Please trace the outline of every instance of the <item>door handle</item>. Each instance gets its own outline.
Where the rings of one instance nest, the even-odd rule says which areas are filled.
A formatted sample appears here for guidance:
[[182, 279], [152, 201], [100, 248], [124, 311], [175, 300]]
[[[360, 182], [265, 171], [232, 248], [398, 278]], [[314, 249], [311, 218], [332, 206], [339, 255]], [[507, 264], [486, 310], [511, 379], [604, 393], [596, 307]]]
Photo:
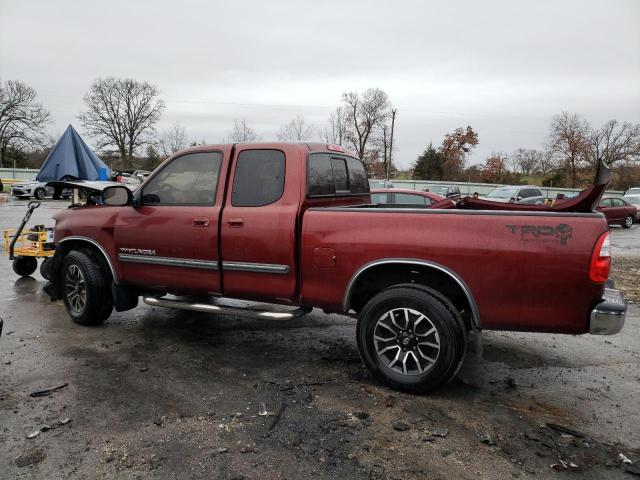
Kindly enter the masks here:
[[207, 227], [209, 224], [209, 218], [207, 217], [195, 217], [192, 222], [194, 226], [203, 227]]
[[237, 217], [230, 217], [232, 218], [228, 218], [227, 223], [228, 226], [238, 228], [243, 226], [243, 218]]

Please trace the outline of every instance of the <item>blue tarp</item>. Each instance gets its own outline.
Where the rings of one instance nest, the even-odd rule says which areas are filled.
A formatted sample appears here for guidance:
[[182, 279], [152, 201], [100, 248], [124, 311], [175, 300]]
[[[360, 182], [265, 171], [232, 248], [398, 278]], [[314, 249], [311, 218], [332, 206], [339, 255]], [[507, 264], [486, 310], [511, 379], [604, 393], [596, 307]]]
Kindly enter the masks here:
[[44, 162], [36, 178], [39, 181], [45, 182], [52, 181], [58, 181], [66, 176], [70, 176], [84, 180], [100, 180], [99, 176], [100, 169], [106, 169], [108, 176], [111, 174], [110, 170], [86, 144], [80, 136], [70, 124], [69, 126], [60, 138]]

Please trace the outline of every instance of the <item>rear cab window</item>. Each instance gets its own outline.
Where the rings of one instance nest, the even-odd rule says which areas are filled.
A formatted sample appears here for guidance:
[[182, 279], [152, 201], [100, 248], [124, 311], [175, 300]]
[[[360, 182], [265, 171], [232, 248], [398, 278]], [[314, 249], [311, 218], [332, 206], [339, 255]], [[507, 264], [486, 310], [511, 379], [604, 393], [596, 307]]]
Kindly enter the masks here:
[[284, 190], [285, 166], [285, 154], [279, 150], [258, 149], [254, 150], [244, 150], [240, 152], [237, 159], [233, 184], [231, 202], [233, 207], [260, 207], [274, 203], [282, 197]]
[[335, 196], [369, 194], [369, 184], [364, 167], [358, 159], [344, 155], [329, 153], [313, 153], [308, 156], [307, 171], [307, 196], [312, 197]]

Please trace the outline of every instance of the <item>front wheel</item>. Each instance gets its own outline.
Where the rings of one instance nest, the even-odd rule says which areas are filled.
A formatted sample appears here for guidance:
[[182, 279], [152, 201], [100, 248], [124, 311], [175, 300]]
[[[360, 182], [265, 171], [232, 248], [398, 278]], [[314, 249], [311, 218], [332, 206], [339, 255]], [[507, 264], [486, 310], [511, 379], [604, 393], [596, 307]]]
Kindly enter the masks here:
[[85, 251], [72, 251], [64, 257], [62, 268], [60, 272], [64, 303], [67, 311], [74, 322], [83, 325], [97, 325], [103, 323], [111, 314], [113, 307], [113, 300], [110, 287], [110, 278], [95, 258]]
[[383, 291], [371, 299], [363, 309], [357, 324], [357, 342], [361, 357], [372, 374], [379, 380], [392, 388], [413, 393], [425, 393], [435, 390], [452, 379], [461, 365], [466, 349], [465, 331], [461, 321], [451, 306], [423, 289], [405, 287], [393, 287]]
[[45, 190], [41, 188], [37, 188], [34, 192], [34, 196], [37, 200], [41, 200], [45, 198], [46, 194]]
[[624, 229], [625, 228], [631, 228], [633, 224], [633, 217], [630, 215], [628, 215], [625, 219], [622, 225]]

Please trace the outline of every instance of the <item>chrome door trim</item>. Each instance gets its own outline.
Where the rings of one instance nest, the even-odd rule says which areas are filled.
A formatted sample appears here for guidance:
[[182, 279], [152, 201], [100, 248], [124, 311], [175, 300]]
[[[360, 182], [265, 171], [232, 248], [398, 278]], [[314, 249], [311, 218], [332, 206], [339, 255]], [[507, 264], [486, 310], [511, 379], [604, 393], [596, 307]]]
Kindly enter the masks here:
[[214, 270], [218, 270], [218, 262], [215, 261], [180, 258], [152, 256], [126, 254], [119, 254], [118, 257], [120, 261], [124, 262], [157, 265], [191, 268]]
[[289, 265], [270, 264], [243, 262], [237, 262], [223, 261], [222, 266], [223, 270], [248, 272], [280, 274], [288, 274], [290, 270]]

